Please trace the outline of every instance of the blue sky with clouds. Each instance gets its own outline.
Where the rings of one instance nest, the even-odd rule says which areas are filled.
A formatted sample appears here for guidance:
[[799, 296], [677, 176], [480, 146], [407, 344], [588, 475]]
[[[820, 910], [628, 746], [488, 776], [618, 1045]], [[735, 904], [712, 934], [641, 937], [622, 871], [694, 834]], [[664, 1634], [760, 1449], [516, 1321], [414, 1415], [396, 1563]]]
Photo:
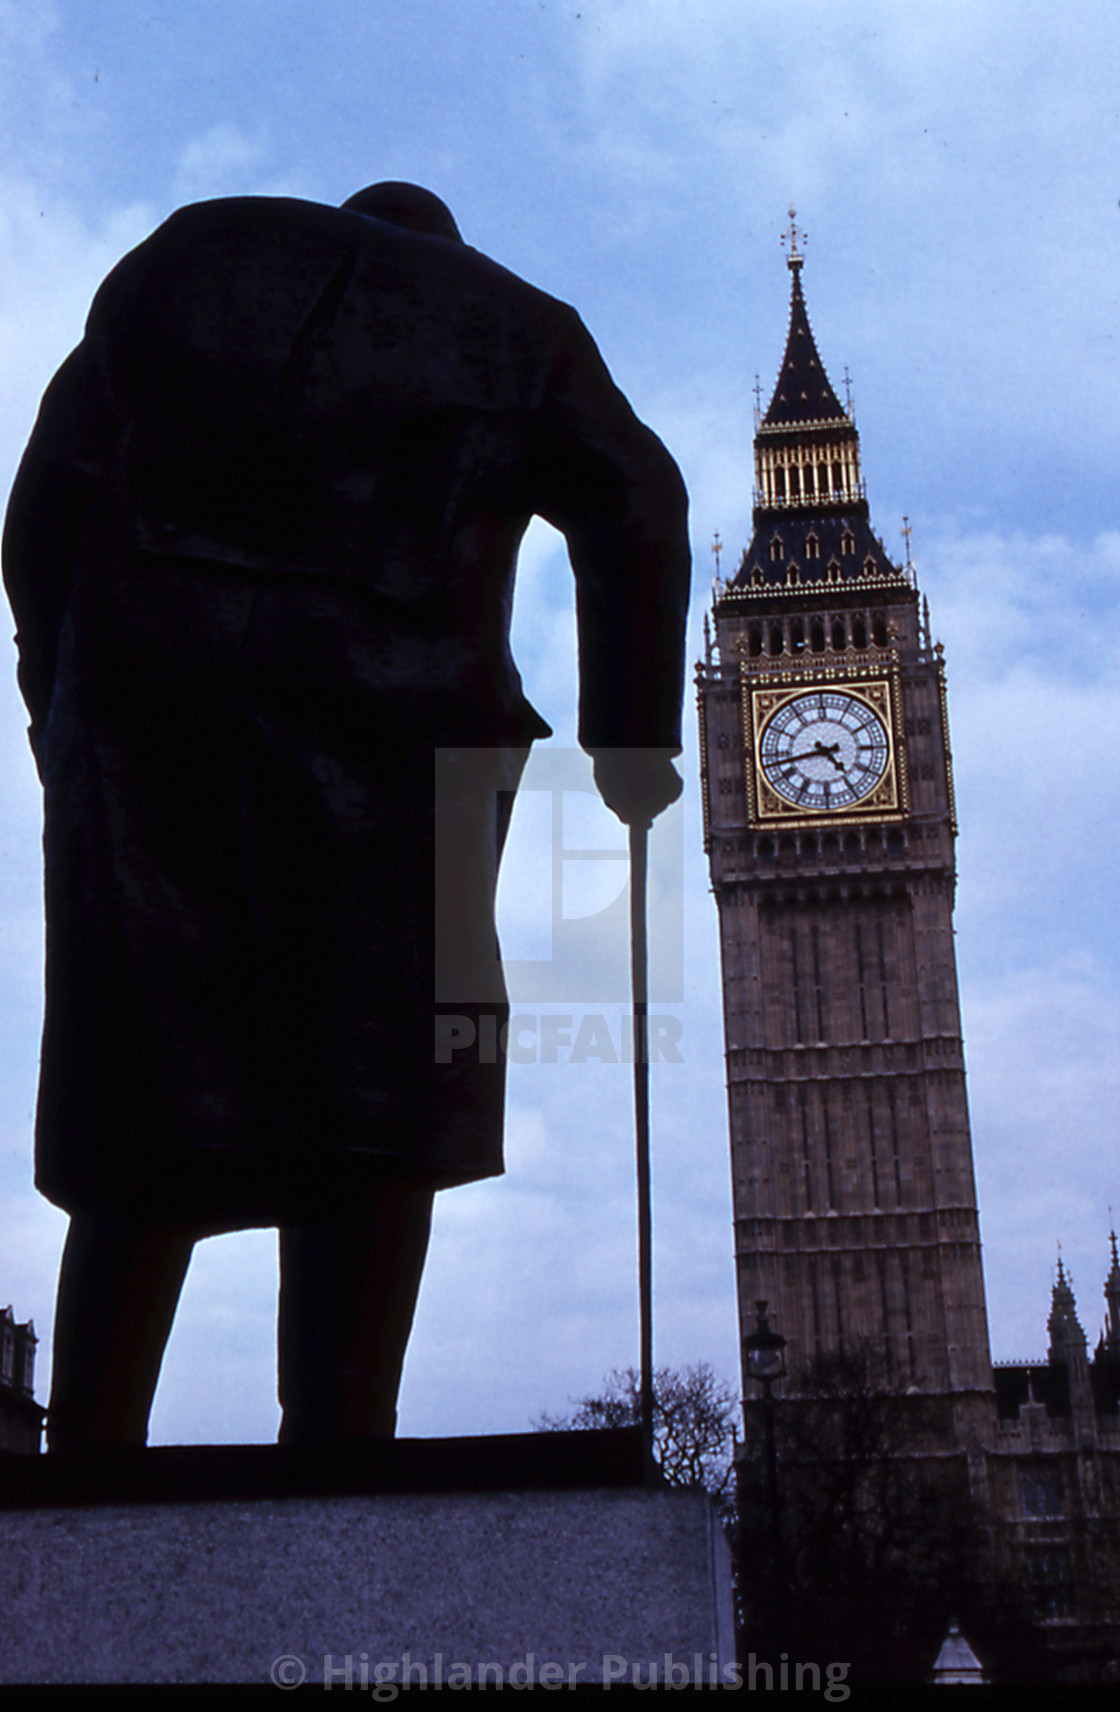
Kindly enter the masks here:
[[[248, 0], [141, 6], [129, 0], [0, 0], [0, 484], [10, 479], [48, 376], [79, 336], [90, 295], [113, 262], [182, 200], [251, 191], [338, 201], [366, 182], [399, 176], [431, 185], [455, 210], [466, 239], [580, 309], [620, 383], [676, 454], [690, 487], [697, 572], [692, 653], [698, 655], [716, 529], [734, 557], [749, 538], [753, 380], [769, 395], [784, 345], [788, 297], [779, 239], [792, 200], [809, 235], [804, 282], [815, 334], [835, 385], [850, 369], [874, 524], [894, 553], [908, 513], [919, 576], [946, 650], [960, 820], [958, 946], [993, 1347], [1000, 1358], [1041, 1352], [1056, 1242], [1061, 1239], [1091, 1339], [1099, 1328], [1110, 1202], [1120, 1201], [1115, 1139], [1120, 1011], [1113, 844], [1120, 786], [1117, 259], [1120, 207], [1115, 81], [1120, 21], [1104, 0], [1064, 9], [1030, 0], [788, 0], [568, 0]], [[511, 1073], [507, 1179], [442, 1196], [402, 1400], [402, 1432], [516, 1430], [636, 1357], [630, 1095], [626, 1066], [570, 1061], [516, 1065]], [[700, 850], [694, 719], [690, 715], [686, 798], [655, 873], [672, 920], [674, 838], [683, 840], [685, 967], [681, 1054], [654, 1074], [657, 1358], [737, 1366], [716, 925]], [[29, 1161], [40, 1005], [39, 805], [11, 663], [0, 672], [0, 1296], [48, 1334], [63, 1218], [33, 1194]], [[272, 1437], [275, 1237], [251, 1233], [202, 1245], [193, 1267], [152, 1422], [154, 1440]], [[536, 525], [523, 551], [516, 647], [531, 697], [570, 744], [576, 705], [570, 579], [558, 538]], [[502, 888], [509, 943], [531, 948], [547, 907], [539, 814], [528, 797]], [[570, 910], [594, 908], [597, 898], [574, 871]]]

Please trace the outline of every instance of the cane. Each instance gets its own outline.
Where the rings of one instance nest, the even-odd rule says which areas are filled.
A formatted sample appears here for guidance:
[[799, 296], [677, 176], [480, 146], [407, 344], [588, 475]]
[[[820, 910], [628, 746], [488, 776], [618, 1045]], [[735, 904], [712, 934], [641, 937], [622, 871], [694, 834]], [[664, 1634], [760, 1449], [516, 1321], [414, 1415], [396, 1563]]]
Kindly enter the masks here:
[[647, 893], [648, 825], [630, 825], [631, 912], [631, 967], [634, 1025], [634, 1069], [637, 1172], [640, 1344], [640, 1421], [645, 1442], [653, 1449], [652, 1275], [652, 1236], [649, 1126]]

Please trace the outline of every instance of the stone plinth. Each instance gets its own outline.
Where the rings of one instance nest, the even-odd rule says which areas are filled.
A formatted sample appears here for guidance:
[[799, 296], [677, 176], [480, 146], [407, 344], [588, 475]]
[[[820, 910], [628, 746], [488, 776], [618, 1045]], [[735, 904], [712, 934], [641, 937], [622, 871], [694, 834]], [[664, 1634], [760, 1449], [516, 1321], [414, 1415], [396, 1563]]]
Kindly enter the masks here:
[[204, 1447], [196, 1451], [156, 1450], [82, 1464], [46, 1459], [9, 1459], [0, 1469], [0, 1596], [7, 1638], [0, 1652], [0, 1681], [35, 1683], [215, 1682], [315, 1683], [356, 1689], [394, 1680], [454, 1688], [475, 1680], [552, 1686], [638, 1678], [721, 1681], [734, 1656], [728, 1554], [707, 1495], [667, 1488], [651, 1478], [633, 1434], [516, 1435], [490, 1440], [402, 1441], [373, 1454], [363, 1447], [341, 1458], [269, 1447]]

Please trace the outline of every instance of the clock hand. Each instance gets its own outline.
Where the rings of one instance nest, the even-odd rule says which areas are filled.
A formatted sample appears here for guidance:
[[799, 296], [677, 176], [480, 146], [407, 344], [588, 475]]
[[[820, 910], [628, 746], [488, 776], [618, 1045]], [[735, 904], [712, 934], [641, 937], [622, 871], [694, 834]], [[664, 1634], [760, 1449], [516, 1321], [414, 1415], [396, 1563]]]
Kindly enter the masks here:
[[839, 748], [839, 744], [825, 745], [818, 741], [812, 750], [804, 751], [797, 754], [788, 756], [782, 764], [787, 765], [807, 759], [822, 757], [829, 760], [842, 772], [847, 772], [847, 764], [837, 758], [835, 751]]

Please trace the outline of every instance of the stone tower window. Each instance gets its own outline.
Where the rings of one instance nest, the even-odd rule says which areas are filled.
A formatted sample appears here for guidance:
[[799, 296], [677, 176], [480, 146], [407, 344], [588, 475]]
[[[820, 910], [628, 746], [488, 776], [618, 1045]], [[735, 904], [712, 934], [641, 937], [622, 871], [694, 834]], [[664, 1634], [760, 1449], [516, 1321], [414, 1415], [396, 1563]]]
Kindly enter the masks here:
[[841, 552], [846, 556], [854, 555], [855, 549], [855, 538], [850, 530], [845, 530], [842, 535], [841, 540]]
[[807, 537], [805, 547], [807, 560], [818, 560], [820, 556], [820, 545], [819, 538], [814, 534], [810, 533]]
[[777, 562], [782, 560], [784, 551], [782, 542], [780, 537], [776, 535], [772, 539], [770, 545], [770, 557], [772, 561]]

